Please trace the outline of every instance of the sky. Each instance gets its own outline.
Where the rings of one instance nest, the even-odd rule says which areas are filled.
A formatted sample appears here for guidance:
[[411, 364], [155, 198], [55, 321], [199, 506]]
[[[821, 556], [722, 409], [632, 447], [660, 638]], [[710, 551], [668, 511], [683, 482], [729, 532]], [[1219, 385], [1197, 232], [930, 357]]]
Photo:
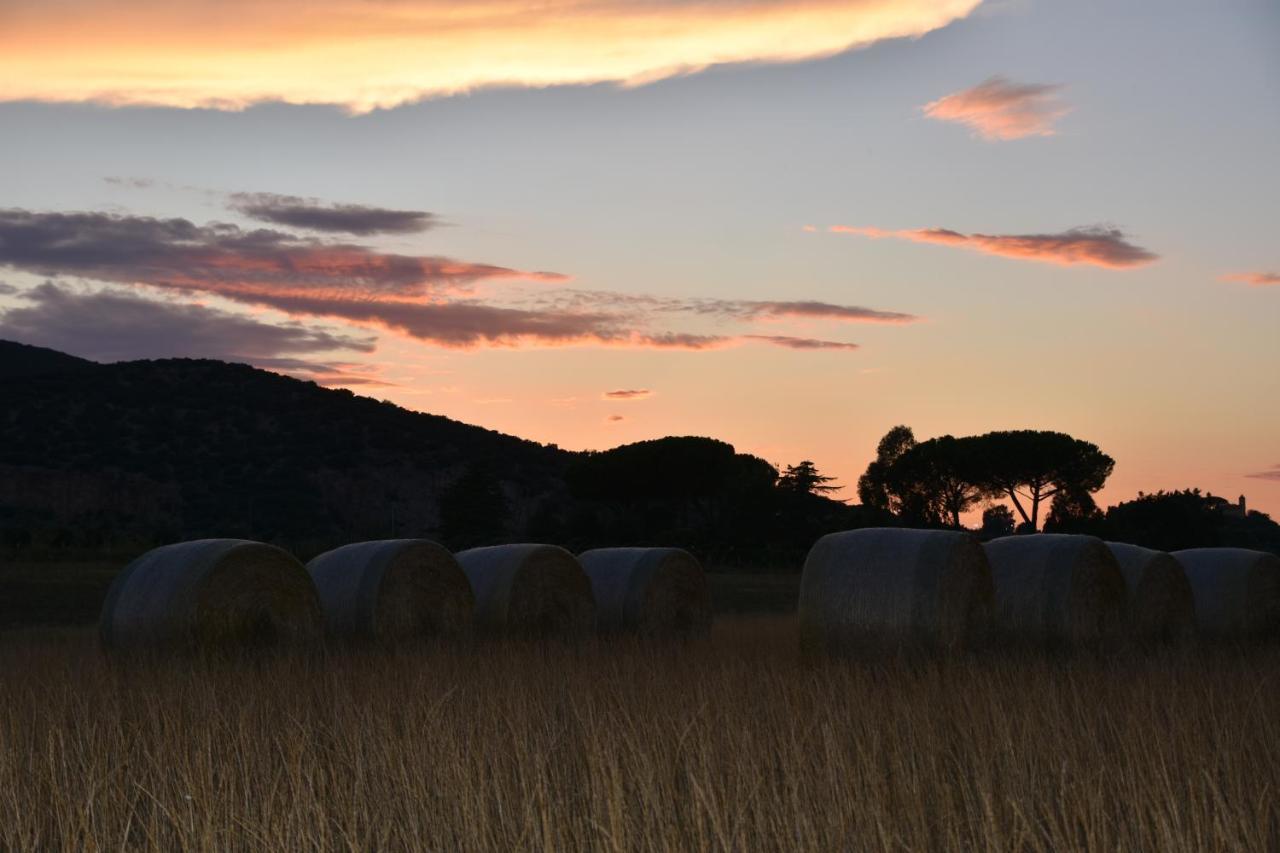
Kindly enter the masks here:
[[713, 435], [781, 466], [812, 458], [850, 497], [883, 432], [904, 422], [921, 438], [1023, 428], [1059, 430], [1096, 443], [1117, 460], [1101, 505], [1160, 489], [1199, 487], [1280, 516], [1280, 7], [1271, 0], [1079, 2], [1036, 0], [702, 0], [478, 0], [272, 0], [0, 0], [0, 336], [105, 361], [181, 356], [233, 359], [570, 449], [601, 448], [664, 435]]

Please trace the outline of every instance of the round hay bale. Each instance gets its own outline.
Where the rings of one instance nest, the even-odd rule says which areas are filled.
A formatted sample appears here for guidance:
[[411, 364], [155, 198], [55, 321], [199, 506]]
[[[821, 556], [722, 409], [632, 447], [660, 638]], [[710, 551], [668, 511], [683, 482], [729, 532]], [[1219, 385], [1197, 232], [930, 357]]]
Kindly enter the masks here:
[[868, 648], [919, 646], [953, 650], [970, 646], [984, 639], [990, 626], [993, 602], [992, 577], [981, 545], [970, 535], [952, 531], [870, 528], [825, 535], [813, 545], [804, 563], [799, 600], [802, 649], [809, 653], [846, 653]]
[[1211, 637], [1241, 639], [1280, 638], [1280, 557], [1270, 553], [1237, 548], [1202, 548], [1174, 552], [1173, 556], [1184, 569], [1194, 596], [1198, 625], [1204, 634]]
[[1089, 536], [1057, 534], [1036, 534], [1002, 537], [985, 544], [995, 586], [997, 630], [1008, 640], [1076, 646], [1105, 645], [1119, 638], [1123, 631], [1127, 597], [1123, 575], [1115, 558], [1102, 540]]
[[317, 593], [303, 565], [285, 551], [262, 543], [231, 539], [204, 539], [155, 548], [133, 561], [116, 577], [105, 600], [100, 623], [101, 639], [107, 648], [175, 647], [214, 651], [249, 650], [310, 643], [319, 639], [324, 628]]
[[580, 554], [578, 558], [590, 581], [596, 605], [596, 626], [603, 632], [637, 632], [650, 635], [705, 633], [711, 625], [711, 609], [706, 578], [700, 563], [688, 552], [675, 548], [624, 547], [593, 549]]
[[1125, 543], [1106, 542], [1119, 566], [1128, 592], [1128, 627], [1131, 635], [1142, 642], [1155, 643], [1186, 639], [1194, 635], [1196, 624], [1194, 601], [1190, 585], [1183, 569], [1173, 557], [1167, 553]]
[[590, 582], [578, 561], [571, 553], [557, 546], [538, 544], [513, 544], [475, 548], [457, 553], [457, 559], [471, 585], [476, 600], [476, 623], [479, 628], [490, 633], [526, 637], [571, 637], [588, 633], [593, 625], [595, 608]]
[[349, 544], [317, 556], [306, 565], [321, 601], [327, 633], [334, 638], [348, 641], [371, 640], [390, 645], [412, 640], [460, 635], [470, 629], [474, 608], [474, 597], [469, 582], [453, 555], [440, 545], [425, 539], [398, 539]]

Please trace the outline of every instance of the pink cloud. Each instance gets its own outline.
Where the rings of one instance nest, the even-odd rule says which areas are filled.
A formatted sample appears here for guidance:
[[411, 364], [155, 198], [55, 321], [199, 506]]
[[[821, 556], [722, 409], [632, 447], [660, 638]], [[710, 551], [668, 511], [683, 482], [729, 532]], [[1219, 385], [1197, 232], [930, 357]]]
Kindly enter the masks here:
[[1056, 96], [1059, 86], [1038, 84], [1016, 84], [1001, 76], [995, 76], [971, 88], [945, 96], [921, 107], [927, 117], [939, 120], [961, 123], [971, 128], [977, 136], [987, 140], [1010, 140], [1033, 136], [1049, 136], [1055, 133], [1053, 123], [1070, 111], [1058, 102]]
[[1220, 280], [1228, 282], [1238, 282], [1248, 284], [1255, 287], [1280, 285], [1280, 273], [1274, 272], [1255, 271], [1251, 272], [1234, 273], [1221, 276]]
[[1150, 263], [1158, 259], [1158, 255], [1128, 242], [1124, 233], [1118, 229], [1098, 226], [1077, 228], [1058, 233], [1015, 235], [966, 234], [942, 228], [889, 230], [872, 227], [834, 225], [828, 229], [833, 233], [850, 234], [879, 239], [893, 239], [960, 247], [992, 255], [1064, 265], [1084, 264], [1113, 269], [1130, 268]]

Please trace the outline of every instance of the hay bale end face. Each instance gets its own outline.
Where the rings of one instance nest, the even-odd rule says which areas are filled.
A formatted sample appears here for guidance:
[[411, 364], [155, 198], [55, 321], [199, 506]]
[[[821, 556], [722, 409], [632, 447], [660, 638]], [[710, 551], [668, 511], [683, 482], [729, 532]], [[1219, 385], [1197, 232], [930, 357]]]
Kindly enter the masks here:
[[984, 545], [995, 582], [997, 631], [1007, 640], [1070, 646], [1092, 646], [1110, 644], [1122, 637], [1128, 597], [1120, 566], [1104, 542], [1094, 537], [1062, 534], [1033, 534], [999, 538]]
[[696, 559], [686, 551], [675, 548], [624, 547], [593, 549], [580, 554], [578, 558], [590, 581], [596, 605], [596, 626], [603, 632], [635, 632], [650, 635], [705, 633], [711, 625], [711, 610], [705, 573]]
[[454, 556], [439, 544], [421, 538], [363, 542], [347, 545], [317, 556], [306, 565], [321, 601], [328, 636], [345, 641], [371, 640], [391, 645], [418, 639], [457, 636], [468, 631], [473, 620], [474, 599], [470, 584]]
[[576, 558], [562, 547], [540, 544], [514, 544], [475, 548], [458, 553], [456, 557], [470, 584], [475, 597], [477, 627], [487, 633], [525, 637], [573, 637], [589, 634], [594, 621], [595, 605], [590, 582]]
[[1179, 551], [1172, 554], [1185, 571], [1194, 596], [1198, 625], [1203, 635], [1225, 639], [1280, 639], [1280, 557], [1270, 553], [1237, 548], [1203, 548]]
[[918, 646], [939, 649], [959, 649], [981, 642], [990, 628], [993, 600], [992, 578], [981, 545], [969, 534], [950, 531], [871, 528], [825, 535], [811, 548], [803, 567], [799, 603], [802, 648], [809, 653], [845, 653], [870, 648]]
[[235, 651], [311, 644], [323, 634], [319, 599], [305, 568], [287, 552], [263, 543], [230, 539], [210, 539], [180, 543], [153, 549], [130, 563], [112, 583], [101, 614], [100, 635], [105, 646], [112, 649], [168, 647], [215, 651]]
[[1185, 572], [1175, 559], [1167, 553], [1125, 543], [1106, 542], [1119, 566], [1128, 592], [1127, 620], [1129, 633], [1140, 642], [1157, 643], [1184, 640], [1194, 635], [1196, 627], [1194, 600]]

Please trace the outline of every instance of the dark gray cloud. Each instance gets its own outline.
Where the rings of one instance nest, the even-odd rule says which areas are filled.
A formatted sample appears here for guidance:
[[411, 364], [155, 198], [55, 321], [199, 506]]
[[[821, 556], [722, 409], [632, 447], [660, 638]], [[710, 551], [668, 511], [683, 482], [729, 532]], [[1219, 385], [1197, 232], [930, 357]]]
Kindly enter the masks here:
[[18, 292], [18, 288], [0, 281], [0, 295], [6, 295], [13, 294]]
[[1280, 481], [1280, 463], [1267, 470], [1244, 475], [1250, 478], [1275, 481]]
[[326, 204], [318, 199], [268, 193], [235, 193], [230, 195], [231, 208], [250, 218], [279, 225], [315, 231], [359, 235], [419, 233], [441, 225], [438, 217], [431, 212], [389, 209], [356, 204]]
[[437, 291], [456, 291], [482, 279], [512, 278], [557, 281], [565, 277], [554, 273], [523, 272], [495, 265], [472, 263], [439, 256], [412, 256], [383, 253], [355, 244], [324, 242], [270, 229], [245, 230], [227, 223], [196, 224], [181, 218], [164, 219], [97, 213], [42, 213], [16, 209], [0, 209], [0, 264], [46, 276], [75, 275], [99, 280], [221, 293], [232, 297], [262, 291], [325, 292], [355, 298], [377, 298], [383, 296], [418, 296]]
[[336, 351], [372, 352], [375, 338], [342, 334], [292, 323], [270, 324], [249, 317], [199, 305], [153, 300], [132, 293], [107, 290], [88, 291], [45, 283], [22, 293], [27, 304], [0, 313], [0, 337], [51, 348], [99, 361], [110, 361], [165, 357], [200, 357], [245, 362], [285, 372], [337, 373], [336, 369], [297, 356]]
[[605, 392], [602, 396], [606, 399], [617, 400], [632, 400], [645, 398], [651, 396], [653, 392], [649, 389], [620, 389]]

